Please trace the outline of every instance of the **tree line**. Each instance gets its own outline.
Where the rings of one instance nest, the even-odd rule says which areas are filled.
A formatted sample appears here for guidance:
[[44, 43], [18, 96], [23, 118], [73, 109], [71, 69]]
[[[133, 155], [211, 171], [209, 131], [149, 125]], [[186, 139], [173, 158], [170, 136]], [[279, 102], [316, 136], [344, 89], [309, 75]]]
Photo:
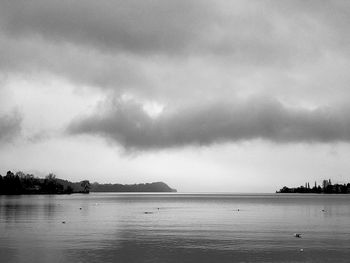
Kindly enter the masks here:
[[350, 183], [344, 184], [332, 184], [330, 179], [328, 180], [323, 180], [322, 187], [315, 182], [315, 185], [311, 188], [309, 183], [306, 183], [305, 186], [294, 187], [290, 188], [286, 186], [285, 186], [278, 191], [276, 192], [279, 193], [313, 193], [322, 194], [320, 193], [329, 194], [350, 194]]
[[0, 194], [10, 195], [17, 194], [61, 194], [84, 193], [89, 193], [91, 185], [89, 181], [85, 180], [78, 183], [69, 182], [69, 181], [56, 178], [56, 174], [51, 173], [44, 177], [46, 178], [40, 178], [36, 177], [32, 174], [26, 174], [20, 171], [15, 173], [8, 171], [5, 176], [0, 175]]

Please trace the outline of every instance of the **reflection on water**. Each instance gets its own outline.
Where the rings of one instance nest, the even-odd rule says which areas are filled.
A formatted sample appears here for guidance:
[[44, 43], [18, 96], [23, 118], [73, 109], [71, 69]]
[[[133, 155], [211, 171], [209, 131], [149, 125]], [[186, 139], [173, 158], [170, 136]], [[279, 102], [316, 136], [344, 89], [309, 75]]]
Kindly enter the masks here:
[[[41, 196], [0, 196], [0, 262], [191, 262], [347, 262], [350, 255], [350, 204], [350, 195], [249, 195], [207, 194], [106, 194]], [[295, 238], [293, 233], [301, 233], [303, 238]]]

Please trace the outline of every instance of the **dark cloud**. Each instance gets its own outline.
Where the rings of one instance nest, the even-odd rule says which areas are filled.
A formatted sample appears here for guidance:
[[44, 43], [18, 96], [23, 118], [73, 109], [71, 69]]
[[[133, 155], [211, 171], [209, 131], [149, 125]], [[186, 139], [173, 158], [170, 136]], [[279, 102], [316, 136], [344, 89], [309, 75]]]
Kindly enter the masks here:
[[72, 43], [79, 46], [88, 46], [101, 51], [126, 52], [143, 55], [176, 54], [219, 54], [223, 56], [232, 55], [241, 62], [269, 63], [293, 58], [298, 55], [302, 56], [305, 52], [318, 54], [325, 45], [330, 45], [343, 39], [348, 19], [349, 3], [333, 1], [326, 1], [326, 5], [321, 5], [316, 1], [285, 1], [281, 4], [268, 1], [238, 1], [180, 0], [176, 1], [166, 0], [95, 1], [91, 0], [82, 0], [68, 1], [54, 0], [10, 1], [6, 0], [0, 2], [0, 29], [8, 35], [18, 39], [25, 38], [42, 37], [52, 43]]
[[[0, 1], [0, 72], [35, 74], [47, 72], [57, 76], [66, 78], [75, 83], [116, 90], [120, 93], [126, 92], [148, 97], [150, 93], [155, 94], [166, 93], [172, 88], [179, 91], [180, 96], [187, 97], [187, 91], [204, 77], [199, 75], [203, 70], [215, 68], [219, 71], [234, 75], [232, 79], [245, 75], [248, 80], [257, 75], [263, 80], [269, 74], [283, 78], [284, 84], [291, 78], [300, 77], [294, 71], [306, 65], [308, 71], [317, 70], [323, 65], [329, 65], [325, 57], [338, 57], [348, 59], [350, 52], [349, 46], [345, 44], [349, 38], [347, 27], [349, 3], [338, 1], [325, 1], [326, 5], [321, 5], [316, 1], [283, 1], [276, 3], [269, 1], [243, 1], [181, 0], [177, 1], [163, 0], [98, 1], [88, 0], [63, 1], [59, 0]], [[190, 79], [173, 88], [167, 79], [177, 80], [182, 78]], [[190, 73], [186, 67], [197, 58], [198, 64]], [[181, 67], [186, 68], [184, 72], [178, 71]], [[222, 76], [214, 76], [219, 82]]]
[[0, 115], [0, 142], [6, 142], [10, 141], [14, 138], [20, 133], [21, 129], [21, 125], [22, 119], [21, 115], [17, 112], [13, 112], [13, 113], [5, 115]]
[[52, 45], [47, 43], [41, 39], [24, 39], [20, 42], [15, 39], [0, 38], [0, 72], [12, 73], [33, 74], [39, 74], [46, 73], [64, 77], [75, 83], [95, 86], [103, 88], [111, 88], [121, 91], [126, 89], [133, 90], [133, 87], [143, 83], [143, 87], [147, 87], [147, 79], [143, 71], [142, 63], [131, 56], [119, 55], [114, 56], [103, 54], [84, 48], [78, 48], [69, 44], [59, 45]]
[[2, 1], [0, 10], [2, 29], [9, 34], [15, 36], [31, 36], [39, 35], [51, 41], [71, 42], [81, 45], [90, 45], [100, 49], [121, 50], [129, 50], [136, 53], [171, 52], [185, 49], [190, 43], [189, 39], [203, 31], [207, 19], [209, 8], [207, 1], [186, 0], [172, 1], [165, 0], [125, 1], [111, 1], [103, 0], [99, 1], [87, 0], [66, 1], [56, 0], [49, 1], [41, 0], [26, 1]]
[[193, 45], [193, 40], [198, 39], [200, 35], [204, 33], [203, 27], [213, 21], [206, 16], [212, 16], [213, 11], [206, 1], [181, 0], [176, 2], [147, 0], [143, 1], [109, 1], [103, 0], [98, 2], [90, 0], [84, 1], [49, 1], [35, 0], [33, 1], [0, 1], [0, 73], [40, 74], [47, 73], [68, 79], [74, 83], [103, 88], [108, 88], [120, 92], [138, 93], [146, 90], [149, 94], [151, 87], [155, 85], [149, 80], [158, 66], [152, 65], [158, 56], [184, 53]]
[[140, 104], [133, 102], [117, 101], [114, 105], [112, 110], [76, 120], [70, 126], [68, 131], [73, 134], [85, 134], [98, 135], [113, 140], [128, 149], [136, 149], [140, 150], [157, 149], [190, 145], [209, 145], [215, 143], [232, 142], [261, 139], [279, 143], [300, 142], [310, 143], [315, 142], [327, 142], [350, 141], [350, 129], [349, 108], [339, 111], [329, 108], [320, 108], [311, 110], [303, 108], [289, 108], [276, 101], [267, 99], [256, 99], [244, 102], [209, 104], [170, 112], [166, 110], [157, 118], [152, 118], [145, 112]]
[[[171, 112], [167, 109], [156, 119], [149, 117], [138, 103], [117, 102], [108, 113], [88, 117], [70, 125], [70, 132], [99, 134], [117, 141], [128, 148], [162, 148], [193, 144], [204, 145], [224, 141], [236, 141], [260, 138], [278, 142], [301, 141], [326, 141], [347, 140], [347, 120], [334, 110], [324, 110], [290, 109], [272, 100], [243, 103], [221, 104], [216, 102], [229, 97], [258, 94], [307, 105], [336, 104], [336, 100], [348, 100], [347, 86], [349, 61], [348, 30], [350, 4], [345, 1], [326, 1], [322, 6], [316, 1], [281, 1], [277, 3], [269, 1], [150, 0], [110, 1], [77, 0], [73, 1], [59, 0], [6, 1], [0, 1], [0, 73], [50, 74], [66, 78], [75, 83], [112, 89], [103, 94], [129, 95], [139, 100], [147, 100], [167, 104], [170, 108], [180, 105], [178, 110]], [[198, 99], [206, 102], [198, 106]], [[193, 108], [184, 106], [194, 104]], [[315, 96], [315, 89], [320, 96]]]

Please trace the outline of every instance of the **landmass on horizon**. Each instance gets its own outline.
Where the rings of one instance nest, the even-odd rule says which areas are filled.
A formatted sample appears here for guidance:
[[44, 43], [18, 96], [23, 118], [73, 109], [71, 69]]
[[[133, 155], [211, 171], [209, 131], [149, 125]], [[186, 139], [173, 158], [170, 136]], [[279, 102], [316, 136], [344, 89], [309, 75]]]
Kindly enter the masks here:
[[315, 182], [314, 186], [311, 189], [309, 182], [305, 183], [305, 186], [302, 185], [298, 187], [288, 188], [290, 187], [285, 186], [278, 191], [275, 192], [278, 193], [307, 193], [328, 194], [350, 194], [350, 183], [344, 184], [334, 184], [334, 186], [331, 182], [331, 179], [327, 180], [323, 180], [322, 185], [322, 187]]
[[82, 193], [86, 194], [90, 192], [176, 192], [176, 189], [172, 189], [166, 184], [162, 182], [158, 182], [139, 184], [126, 185], [120, 184], [100, 184], [95, 181], [92, 185], [87, 179], [79, 182], [70, 182], [70, 181], [57, 178], [53, 173], [48, 174], [45, 178], [40, 178], [36, 177], [32, 174], [26, 174], [22, 172], [18, 172], [14, 173], [9, 170], [4, 177], [0, 175], [0, 195], [34, 194], [63, 194]]

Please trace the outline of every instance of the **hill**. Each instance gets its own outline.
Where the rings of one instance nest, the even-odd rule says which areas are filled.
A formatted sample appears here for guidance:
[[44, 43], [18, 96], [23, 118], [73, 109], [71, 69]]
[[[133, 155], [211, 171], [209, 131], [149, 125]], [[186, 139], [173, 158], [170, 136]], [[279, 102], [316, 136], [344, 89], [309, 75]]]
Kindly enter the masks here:
[[152, 182], [154, 183], [134, 184], [127, 185], [119, 184], [106, 184], [92, 183], [90, 191], [93, 192], [176, 192], [176, 189], [171, 188], [166, 184], [162, 182]]

